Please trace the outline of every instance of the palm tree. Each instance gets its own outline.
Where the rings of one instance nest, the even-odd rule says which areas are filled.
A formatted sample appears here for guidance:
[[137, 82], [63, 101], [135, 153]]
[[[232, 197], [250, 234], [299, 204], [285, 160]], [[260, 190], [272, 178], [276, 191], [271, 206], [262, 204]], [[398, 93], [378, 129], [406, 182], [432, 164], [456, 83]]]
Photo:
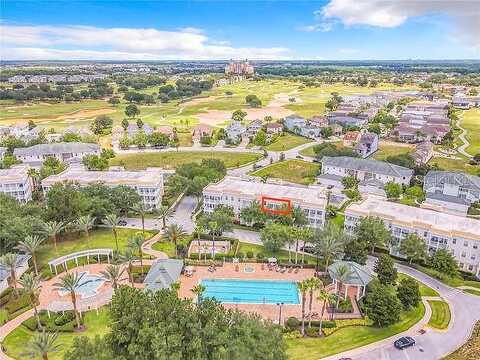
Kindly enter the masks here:
[[166, 221], [173, 215], [173, 211], [170, 207], [166, 206], [162, 206], [157, 210], [158, 216], [158, 218], [162, 220], [162, 230], [165, 229], [166, 225]]
[[325, 262], [325, 272], [327, 272], [328, 267], [332, 259], [338, 258], [343, 254], [345, 243], [346, 238], [343, 230], [332, 222], [328, 222], [323, 229], [319, 229], [314, 232], [312, 240], [315, 245], [315, 249], [318, 256], [322, 256]]
[[64, 223], [55, 221], [51, 221], [49, 222], [43, 223], [43, 232], [44, 232], [46, 236], [50, 237], [53, 241], [56, 253], [58, 254], [57, 243], [57, 235], [64, 229], [65, 225]]
[[84, 232], [87, 238], [87, 242], [89, 238], [89, 230], [93, 227], [95, 220], [95, 218], [92, 218], [91, 215], [80, 216], [76, 223], [80, 230]]
[[67, 273], [61, 277], [59, 282], [54, 284], [55, 289], [57, 290], [71, 293], [70, 294], [76, 320], [77, 328], [80, 328], [80, 319], [79, 314], [77, 310], [76, 293], [81, 284], [81, 280], [84, 274], [84, 273], [79, 274], [77, 273]]
[[311, 325], [312, 315], [313, 295], [314, 291], [320, 289], [323, 285], [322, 281], [318, 278], [317, 277], [313, 277], [313, 278], [308, 279], [309, 291], [309, 315], [310, 313], [308, 326], [310, 329]]
[[175, 246], [175, 257], [177, 257], [177, 245], [178, 241], [182, 239], [186, 234], [181, 226], [180, 226], [176, 224], [172, 224], [168, 226], [166, 232], [165, 230], [164, 238], [168, 241], [173, 242]]
[[20, 241], [16, 247], [18, 250], [22, 251], [31, 255], [34, 268], [35, 274], [38, 275], [38, 270], [36, 258], [36, 254], [42, 243], [43, 243], [44, 239], [36, 235], [27, 235], [23, 241]]
[[180, 289], [180, 282], [176, 281], [178, 282], [173, 282], [170, 286], [170, 288], [178, 294], [178, 292]]
[[133, 263], [137, 258], [137, 257], [134, 253], [133, 249], [130, 247], [126, 247], [128, 248], [124, 251], [126, 252], [120, 256], [121, 260], [127, 264], [127, 267], [126, 267], [129, 278], [129, 280], [132, 286], [133, 286], [134, 282], [133, 275]]
[[145, 237], [145, 215], [148, 209], [147, 209], [142, 201], [131, 208], [133, 211], [141, 216], [142, 228], [142, 233], [144, 239]]
[[27, 172], [28, 175], [32, 178], [33, 184], [33, 188], [36, 189], [38, 185], [40, 176], [39, 172], [35, 169], [33, 168], [29, 168]]
[[215, 235], [219, 228], [219, 226], [217, 222], [215, 221], [209, 221], [207, 225], [210, 230], [212, 237], [212, 259], [215, 259]]
[[206, 290], [205, 286], [201, 284], [196, 284], [192, 289], [192, 293], [194, 293], [197, 297], [197, 303], [200, 304], [202, 295], [205, 291]]
[[302, 336], [305, 336], [305, 310], [306, 294], [309, 288], [309, 284], [307, 279], [298, 283], [298, 288], [301, 294], [302, 300], [301, 321], [301, 332]]
[[328, 292], [325, 288], [321, 288], [318, 295], [317, 300], [322, 301], [322, 306], [320, 318], [319, 329], [319, 336], [323, 335], [322, 329], [323, 325], [323, 317], [327, 304], [331, 304], [335, 301], [336, 297], [335, 295]]
[[60, 344], [56, 344], [58, 333], [49, 333], [43, 331], [43, 332], [35, 334], [29, 344], [29, 350], [24, 355], [34, 358], [40, 357], [44, 360], [48, 360], [48, 354], [51, 353], [56, 352], [60, 349]]
[[138, 233], [129, 238], [129, 247], [134, 250], [139, 254], [140, 263], [141, 267], [141, 272], [142, 276], [144, 274], [143, 259], [143, 251], [142, 246], [143, 248], [144, 238]]
[[346, 280], [350, 274], [350, 270], [348, 266], [344, 264], [342, 264], [337, 267], [333, 269], [333, 276], [337, 283], [336, 290], [337, 299], [336, 304], [336, 309], [338, 309], [340, 297], [339, 295], [341, 287]]
[[19, 282], [23, 288], [25, 293], [29, 295], [31, 305], [32, 305], [39, 329], [42, 329], [42, 327], [37, 309], [38, 297], [40, 291], [41, 283], [41, 278], [37, 275], [35, 276], [30, 273], [24, 273]]
[[124, 269], [122, 269], [120, 265], [108, 265], [105, 270], [100, 272], [100, 273], [104, 278], [107, 282], [111, 283], [114, 291], [118, 288], [118, 284], [121, 277], [124, 271]]
[[295, 228], [287, 227], [286, 226], [285, 237], [286, 243], [288, 246], [288, 253], [289, 263], [292, 263], [291, 251], [291, 247], [295, 241], [296, 233]]
[[198, 221], [197, 220], [196, 226], [194, 230], [197, 236], [198, 248], [198, 258], [200, 261], [200, 257], [201, 239], [201, 235], [205, 230], [204, 224]]
[[119, 217], [114, 213], [110, 214], [107, 214], [105, 218], [108, 224], [111, 226], [113, 235], [114, 235], [116, 246], [116, 250], [118, 254], [119, 251], [118, 237], [117, 230], [117, 226], [119, 219]]
[[17, 286], [16, 269], [19, 263], [20, 259], [18, 254], [12, 253], [8, 253], [0, 257], [0, 264], [10, 272], [10, 281], [14, 289], [14, 293], [15, 297], [18, 297], [19, 293], [18, 292]]

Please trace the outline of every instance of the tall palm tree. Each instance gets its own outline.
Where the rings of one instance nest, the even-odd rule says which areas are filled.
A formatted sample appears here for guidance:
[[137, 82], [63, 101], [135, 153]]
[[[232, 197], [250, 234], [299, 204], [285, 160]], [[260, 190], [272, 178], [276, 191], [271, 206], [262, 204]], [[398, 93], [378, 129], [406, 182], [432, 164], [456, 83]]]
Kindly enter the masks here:
[[35, 169], [33, 168], [29, 168], [29, 171], [28, 169], [27, 173], [32, 179], [33, 183], [33, 188], [36, 189], [38, 185], [40, 176], [39, 172]]
[[18, 250], [22, 251], [31, 255], [34, 268], [35, 274], [38, 275], [38, 270], [36, 258], [36, 254], [38, 250], [42, 244], [44, 240], [44, 239], [39, 236], [35, 235], [27, 235], [23, 241], [20, 241], [16, 247]]
[[119, 250], [118, 237], [117, 230], [117, 226], [119, 219], [119, 217], [114, 213], [106, 215], [105, 219], [110, 226], [112, 230], [112, 234], [113, 233], [116, 245], [116, 250], [118, 254]]
[[215, 257], [215, 236], [219, 228], [219, 226], [218, 222], [214, 221], [210, 221], [207, 225], [210, 231], [211, 231], [212, 239], [212, 258], [214, 261]]
[[18, 297], [19, 293], [18, 294], [17, 284], [16, 269], [19, 263], [20, 259], [18, 254], [12, 253], [8, 253], [0, 257], [0, 265], [7, 269], [7, 270], [10, 274], [10, 281], [14, 289], [14, 293], [15, 297]]
[[114, 291], [114, 292], [117, 290], [119, 281], [124, 271], [124, 269], [122, 269], [120, 265], [108, 265], [105, 270], [100, 272], [100, 273], [104, 278], [105, 280], [111, 284]]
[[129, 280], [132, 286], [134, 285], [133, 272], [133, 263], [136, 259], [137, 261], [137, 257], [134, 252], [134, 251], [131, 247], [127, 247], [125, 251], [125, 253], [120, 255], [120, 259], [125, 263], [126, 263], [127, 267], [126, 267], [129, 278]]
[[332, 259], [339, 258], [343, 254], [344, 250], [346, 237], [342, 229], [333, 223], [332, 222], [328, 222], [323, 229], [319, 229], [315, 231], [313, 235], [312, 240], [315, 246], [315, 251], [318, 256], [322, 256], [325, 262], [325, 272], [327, 272], [328, 267]]
[[343, 284], [350, 275], [350, 270], [348, 266], [344, 264], [342, 264], [334, 269], [333, 272], [333, 276], [335, 279], [337, 283], [337, 289], [336, 293], [337, 297], [336, 305], [336, 309], [338, 309], [340, 297], [340, 290]]
[[192, 288], [192, 292], [197, 296], [197, 304], [200, 304], [202, 295], [205, 291], [206, 290], [205, 286], [201, 284], [197, 284]]
[[301, 318], [301, 332], [302, 336], [305, 336], [305, 311], [306, 295], [309, 288], [308, 280], [305, 280], [298, 283], [298, 288], [301, 294], [302, 301]]
[[131, 209], [136, 213], [140, 215], [142, 224], [142, 233], [144, 240], [145, 238], [145, 214], [146, 214], [148, 210], [142, 201], [132, 207]]
[[194, 230], [197, 236], [198, 250], [198, 258], [200, 261], [200, 255], [201, 255], [200, 251], [201, 245], [201, 234], [204, 233], [205, 229], [204, 224], [201, 222], [197, 221], [196, 226]]
[[292, 263], [291, 248], [291, 247], [295, 241], [296, 235], [296, 233], [295, 228], [290, 227], [286, 227], [285, 236], [286, 243], [288, 246], [288, 253], [289, 263]]
[[89, 231], [93, 226], [96, 218], [92, 218], [91, 215], [84, 215], [86, 216], [81, 216], [76, 222], [77, 225], [80, 230], [84, 232], [86, 236], [88, 242], [89, 236]]
[[319, 329], [319, 336], [323, 335], [322, 329], [323, 325], [323, 317], [327, 304], [331, 304], [335, 302], [336, 296], [333, 294], [328, 292], [325, 288], [321, 288], [318, 295], [317, 300], [322, 301], [322, 305], [320, 318]]
[[178, 256], [177, 251], [177, 245], [178, 241], [184, 238], [186, 234], [182, 227], [176, 224], [172, 224], [167, 227], [167, 228], [165, 232], [164, 237], [167, 241], [173, 242], [175, 246], [175, 257], [177, 257]]
[[56, 253], [58, 253], [57, 244], [57, 235], [64, 229], [65, 225], [64, 223], [55, 221], [51, 221], [49, 222], [43, 223], [43, 230], [44, 234], [53, 240], [54, 245]]
[[28, 345], [29, 349], [24, 355], [34, 358], [40, 357], [44, 360], [48, 360], [48, 354], [51, 353], [56, 352], [60, 349], [60, 344], [56, 344], [58, 333], [43, 332], [35, 333], [32, 339]]
[[173, 211], [170, 207], [166, 206], [162, 206], [157, 210], [158, 216], [158, 218], [162, 220], [162, 230], [165, 229], [167, 220], [172, 217], [173, 213]]
[[141, 271], [142, 275], [144, 274], [143, 259], [143, 251], [142, 246], [143, 248], [144, 239], [142, 235], [138, 233], [130, 237], [128, 242], [128, 246], [139, 254], [140, 263], [141, 267]]
[[77, 273], [67, 273], [61, 277], [59, 282], [54, 284], [55, 289], [57, 290], [71, 293], [70, 294], [76, 320], [77, 328], [80, 328], [80, 317], [77, 308], [76, 293], [81, 284], [81, 280], [84, 274], [84, 273], [79, 274]]
[[310, 329], [311, 325], [311, 322], [312, 318], [311, 313], [312, 315], [313, 295], [314, 292], [324, 286], [323, 285], [322, 281], [318, 278], [317, 277], [313, 277], [313, 278], [308, 279], [309, 291], [309, 315], [310, 313], [308, 326]]
[[41, 278], [37, 275], [35, 276], [30, 273], [24, 273], [22, 277], [20, 278], [19, 282], [23, 288], [25, 293], [29, 295], [31, 305], [32, 305], [36, 319], [37, 319], [38, 329], [42, 329], [42, 327], [37, 309], [38, 297], [40, 291], [41, 285]]

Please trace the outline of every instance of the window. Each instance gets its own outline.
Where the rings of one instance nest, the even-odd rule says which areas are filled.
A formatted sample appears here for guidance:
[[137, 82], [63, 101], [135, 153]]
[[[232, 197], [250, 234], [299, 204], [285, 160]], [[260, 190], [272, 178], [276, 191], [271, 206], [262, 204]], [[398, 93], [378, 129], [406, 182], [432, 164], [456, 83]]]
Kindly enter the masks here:
[[473, 260], [477, 259], [476, 258], [476, 256], [475, 255], [471, 255], [470, 259]]
[[464, 241], [464, 247], [468, 247], [468, 241]]
[[469, 271], [473, 271], [473, 265], [469, 265], [468, 268]]
[[478, 249], [478, 245], [476, 244], [474, 244], [473, 247], [473, 249]]
[[462, 258], [465, 258], [466, 256], [466, 252], [462, 252], [461, 255]]
[[452, 240], [453, 245], [454, 244], [456, 244], [456, 240], [454, 237]]

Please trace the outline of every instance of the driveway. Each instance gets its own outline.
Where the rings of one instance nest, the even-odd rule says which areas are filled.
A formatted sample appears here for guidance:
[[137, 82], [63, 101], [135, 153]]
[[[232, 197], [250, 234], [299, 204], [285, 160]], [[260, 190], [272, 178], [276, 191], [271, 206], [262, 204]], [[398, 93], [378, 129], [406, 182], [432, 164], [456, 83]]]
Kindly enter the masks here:
[[[454, 288], [445, 285], [439, 281], [432, 278], [416, 270], [400, 264], [395, 265], [399, 272], [407, 274], [413, 277], [434, 289], [438, 291], [441, 297], [445, 299], [449, 304], [452, 315], [451, 323], [447, 331], [440, 331], [428, 328], [426, 334], [422, 335], [418, 334], [415, 330], [406, 332], [395, 336], [391, 340], [375, 343], [359, 348], [332, 356], [325, 358], [331, 360], [347, 357], [357, 360], [404, 360], [436, 360], [440, 359], [454, 351], [467, 341], [476, 322], [480, 320], [480, 297], [468, 294]], [[393, 340], [405, 335], [412, 336], [416, 341], [416, 346], [401, 351], [393, 348]], [[369, 264], [370, 266], [374, 263], [370, 258]]]

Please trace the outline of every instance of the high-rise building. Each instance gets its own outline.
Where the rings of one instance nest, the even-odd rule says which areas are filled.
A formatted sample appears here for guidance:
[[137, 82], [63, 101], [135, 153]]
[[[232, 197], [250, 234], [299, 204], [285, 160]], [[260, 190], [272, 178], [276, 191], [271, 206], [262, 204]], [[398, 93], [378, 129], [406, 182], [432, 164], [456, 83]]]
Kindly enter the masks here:
[[250, 76], [254, 75], [254, 69], [253, 65], [250, 64], [248, 60], [242, 61], [235, 61], [231, 60], [229, 64], [226, 65], [225, 70], [225, 74], [227, 75], [231, 75]]

